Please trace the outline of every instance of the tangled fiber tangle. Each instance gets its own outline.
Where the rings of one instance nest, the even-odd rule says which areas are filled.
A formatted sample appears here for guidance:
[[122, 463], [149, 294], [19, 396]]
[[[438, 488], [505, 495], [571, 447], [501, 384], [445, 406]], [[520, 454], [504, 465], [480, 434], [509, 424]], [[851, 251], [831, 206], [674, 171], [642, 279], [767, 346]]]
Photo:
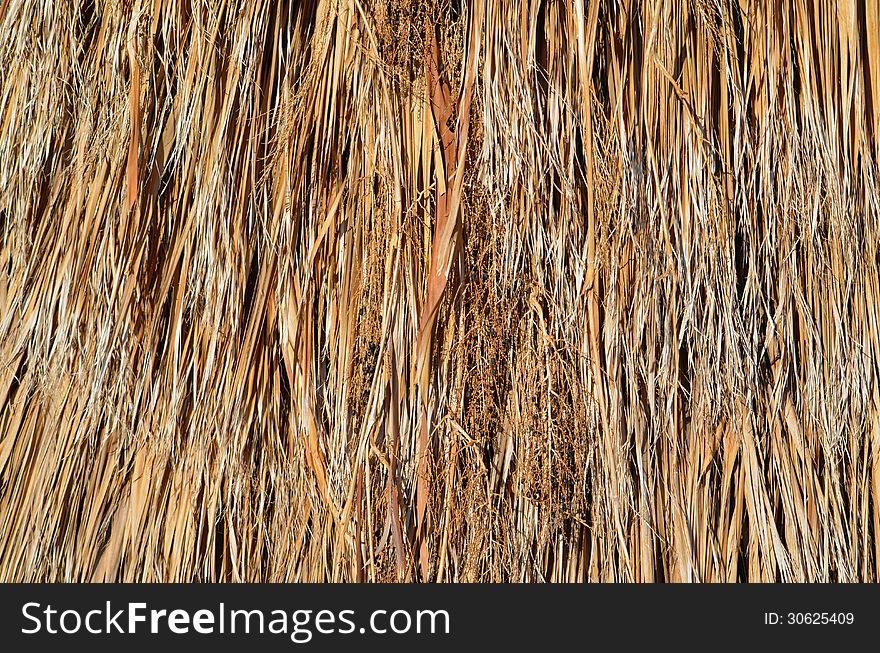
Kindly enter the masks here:
[[0, 579], [79, 581], [880, 581], [880, 194], [880, 14], [877, 0], [655, 0], [0, 0]]

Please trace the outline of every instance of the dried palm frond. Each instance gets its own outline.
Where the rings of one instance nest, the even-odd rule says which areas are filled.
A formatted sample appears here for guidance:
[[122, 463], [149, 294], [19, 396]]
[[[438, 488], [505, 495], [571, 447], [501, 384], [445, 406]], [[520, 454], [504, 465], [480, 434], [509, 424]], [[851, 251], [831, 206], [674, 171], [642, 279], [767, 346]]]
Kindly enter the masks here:
[[639, 2], [635, 0], [256, 0], [238, 5], [221, 0], [0, 1], [0, 579], [87, 581], [875, 581], [880, 579], [880, 258], [878, 172], [880, 121], [880, 15], [877, 0]]

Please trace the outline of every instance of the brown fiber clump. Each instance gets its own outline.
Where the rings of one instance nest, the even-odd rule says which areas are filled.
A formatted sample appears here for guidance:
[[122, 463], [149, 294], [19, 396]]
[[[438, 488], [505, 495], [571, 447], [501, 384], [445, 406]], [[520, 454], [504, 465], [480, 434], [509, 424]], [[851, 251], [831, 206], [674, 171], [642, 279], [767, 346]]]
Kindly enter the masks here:
[[878, 167], [880, 122], [880, 24], [876, 2], [641, 2], [634, 0], [258, 0], [238, 4], [217, 0], [91, 0], [80, 3], [0, 2], [0, 581], [875, 581], [880, 579], [880, 280]]

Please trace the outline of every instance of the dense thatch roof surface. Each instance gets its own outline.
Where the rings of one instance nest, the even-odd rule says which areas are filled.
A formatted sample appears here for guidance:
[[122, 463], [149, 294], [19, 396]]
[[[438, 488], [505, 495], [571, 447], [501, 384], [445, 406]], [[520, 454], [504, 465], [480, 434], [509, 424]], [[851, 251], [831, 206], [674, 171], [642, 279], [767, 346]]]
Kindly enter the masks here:
[[880, 332], [878, 146], [880, 127], [880, 20], [877, 1], [387, 0], [0, 0], [0, 579], [7, 580], [877, 580], [880, 573]]

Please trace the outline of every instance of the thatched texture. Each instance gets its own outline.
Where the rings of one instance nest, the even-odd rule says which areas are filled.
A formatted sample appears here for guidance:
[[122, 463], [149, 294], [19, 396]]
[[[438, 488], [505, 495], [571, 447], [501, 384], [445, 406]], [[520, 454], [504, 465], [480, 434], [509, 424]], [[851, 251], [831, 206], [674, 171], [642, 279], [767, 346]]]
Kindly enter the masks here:
[[877, 1], [383, 0], [0, 0], [0, 580], [784, 580], [880, 580], [880, 194], [880, 20]]

